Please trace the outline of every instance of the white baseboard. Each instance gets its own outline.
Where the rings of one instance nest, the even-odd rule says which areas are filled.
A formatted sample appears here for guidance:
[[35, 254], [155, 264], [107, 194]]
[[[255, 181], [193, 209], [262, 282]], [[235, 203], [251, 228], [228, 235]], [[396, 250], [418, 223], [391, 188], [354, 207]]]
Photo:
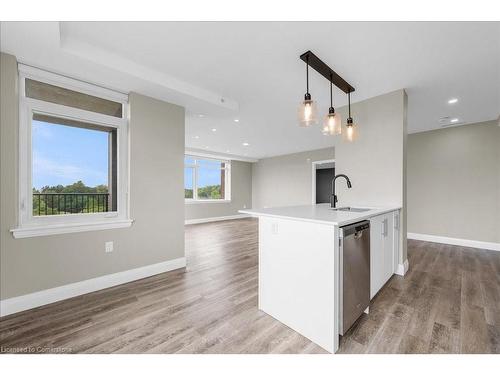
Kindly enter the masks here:
[[447, 237], [431, 235], [414, 233], [407, 233], [407, 238], [417, 240], [440, 243], [474, 248], [485, 249], [489, 250], [500, 251], [500, 243], [479, 241]]
[[398, 264], [398, 266], [395, 272], [397, 275], [404, 276], [407, 272], [409, 268], [409, 264], [408, 259], [406, 259], [403, 264]]
[[125, 271], [94, 278], [45, 290], [3, 300], [0, 300], [0, 316], [4, 316], [48, 304], [73, 297], [108, 288], [121, 284], [133, 281], [176, 269], [182, 268], [186, 266], [186, 257], [175, 259]]
[[235, 215], [226, 216], [214, 217], [207, 218], [195, 219], [185, 220], [185, 225], [195, 224], [212, 222], [230, 220], [247, 218], [251, 216], [244, 214], [237, 214]]

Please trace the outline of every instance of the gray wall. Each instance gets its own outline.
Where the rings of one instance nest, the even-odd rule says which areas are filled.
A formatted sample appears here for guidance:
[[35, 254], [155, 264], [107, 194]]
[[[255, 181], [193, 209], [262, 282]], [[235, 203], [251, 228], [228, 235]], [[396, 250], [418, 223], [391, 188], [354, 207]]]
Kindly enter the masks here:
[[225, 216], [238, 215], [238, 210], [252, 207], [252, 163], [232, 160], [231, 163], [231, 202], [192, 203], [185, 204], [185, 219], [188, 220]]
[[[359, 137], [355, 142], [349, 143], [336, 139], [335, 157], [336, 161], [336, 174], [343, 173], [349, 176], [352, 183], [352, 188], [348, 190], [344, 181], [337, 182], [337, 189], [340, 205], [395, 206], [403, 207], [401, 217], [402, 236], [400, 246], [402, 250], [399, 261], [401, 264], [406, 258], [406, 165], [405, 150], [407, 134], [406, 119], [407, 96], [404, 90], [399, 90], [356, 103], [351, 107], [354, 120], [359, 126]], [[340, 110], [343, 119], [347, 118], [347, 109], [343, 106]]]
[[500, 128], [497, 121], [491, 121], [419, 133], [410, 135], [408, 141], [408, 232], [488, 242], [500, 242]]
[[[184, 199], [183, 176], [184, 141], [184, 108], [133, 93], [130, 96], [130, 213], [135, 222], [131, 228], [87, 232], [21, 239], [14, 239], [8, 230], [17, 226], [17, 164], [18, 122], [17, 67], [15, 57], [1, 53], [0, 99], [1, 103], [1, 166], [0, 265], [0, 298], [4, 299], [108, 274], [179, 258], [184, 256]], [[114, 253], [104, 253], [104, 241], [114, 241]]]
[[252, 173], [252, 197], [253, 208], [257, 208], [296, 205], [307, 205], [312, 203], [312, 161], [327, 160], [334, 159], [334, 147], [262, 159], [253, 164]]

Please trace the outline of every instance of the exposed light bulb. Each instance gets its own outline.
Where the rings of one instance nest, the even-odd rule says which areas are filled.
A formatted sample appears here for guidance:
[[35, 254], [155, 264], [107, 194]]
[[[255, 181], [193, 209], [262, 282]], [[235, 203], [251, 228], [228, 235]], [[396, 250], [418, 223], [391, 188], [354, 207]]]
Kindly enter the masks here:
[[305, 103], [304, 106], [304, 117], [305, 121], [310, 121], [312, 117], [312, 104], [310, 103]]
[[329, 112], [325, 118], [323, 125], [322, 132], [325, 135], [339, 135], [342, 133], [341, 126], [342, 121], [341, 120], [341, 116], [339, 113], [335, 113], [333, 107], [331, 107], [329, 111]]
[[303, 127], [308, 127], [317, 123], [317, 109], [316, 104], [311, 98], [310, 94], [306, 94], [304, 100], [300, 105], [298, 111], [299, 126]]
[[358, 137], [358, 129], [357, 125], [353, 122], [352, 118], [348, 118], [346, 126], [346, 129], [343, 137], [345, 141], [351, 142], [355, 141]]
[[347, 138], [349, 141], [353, 141], [354, 131], [354, 130], [352, 125], [348, 126], [347, 127]]

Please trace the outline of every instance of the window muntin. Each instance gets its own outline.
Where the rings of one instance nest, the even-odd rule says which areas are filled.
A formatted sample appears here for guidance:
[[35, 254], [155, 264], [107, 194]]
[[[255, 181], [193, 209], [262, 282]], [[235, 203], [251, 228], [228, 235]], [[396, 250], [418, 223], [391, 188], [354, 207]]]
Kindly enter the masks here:
[[116, 211], [116, 181], [117, 175], [116, 163], [112, 163], [116, 158], [116, 129], [99, 125], [87, 123], [34, 113], [32, 123], [32, 215], [37, 216], [111, 212]]
[[219, 201], [230, 200], [230, 162], [222, 160], [185, 156], [185, 199], [188, 201]]

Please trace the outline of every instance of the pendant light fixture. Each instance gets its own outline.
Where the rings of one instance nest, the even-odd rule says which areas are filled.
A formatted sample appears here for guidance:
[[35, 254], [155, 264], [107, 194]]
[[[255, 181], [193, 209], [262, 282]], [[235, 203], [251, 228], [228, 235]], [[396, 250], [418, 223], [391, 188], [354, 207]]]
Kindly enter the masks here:
[[309, 61], [307, 56], [306, 63], [306, 93], [304, 97], [304, 101], [299, 104], [298, 112], [299, 126], [304, 127], [309, 127], [317, 123], [317, 107], [315, 102], [311, 98], [309, 91], [308, 73], [309, 65]]
[[339, 113], [335, 113], [335, 110], [333, 106], [333, 97], [332, 88], [333, 86], [332, 79], [330, 79], [330, 104], [329, 113], [325, 117], [323, 124], [322, 133], [325, 135], [341, 135], [341, 123], [342, 125], [341, 116]]
[[355, 124], [351, 115], [350, 98], [350, 90], [348, 93], [348, 109], [349, 115], [347, 119], [345, 135], [344, 139], [349, 142], [352, 142], [356, 140], [358, 136], [358, 132], [357, 125]]
[[[337, 73], [314, 54], [310, 51], [307, 51], [300, 56], [300, 59], [306, 63], [306, 79], [307, 91], [305, 95], [304, 100], [300, 105], [298, 112], [299, 124], [303, 127], [307, 127], [317, 123], [316, 110], [316, 103], [312, 101], [309, 91], [308, 70], [310, 65], [316, 71], [330, 82], [330, 108], [324, 120], [322, 128], [322, 133], [326, 135], [338, 135], [342, 134], [344, 139], [351, 142], [357, 138], [357, 125], [355, 125], [350, 113], [350, 93], [355, 91], [355, 88], [347, 82]], [[349, 117], [348, 117], [345, 132], [342, 128], [342, 123], [340, 114], [336, 113], [333, 104], [333, 85], [334, 85], [348, 95], [349, 99]]]

